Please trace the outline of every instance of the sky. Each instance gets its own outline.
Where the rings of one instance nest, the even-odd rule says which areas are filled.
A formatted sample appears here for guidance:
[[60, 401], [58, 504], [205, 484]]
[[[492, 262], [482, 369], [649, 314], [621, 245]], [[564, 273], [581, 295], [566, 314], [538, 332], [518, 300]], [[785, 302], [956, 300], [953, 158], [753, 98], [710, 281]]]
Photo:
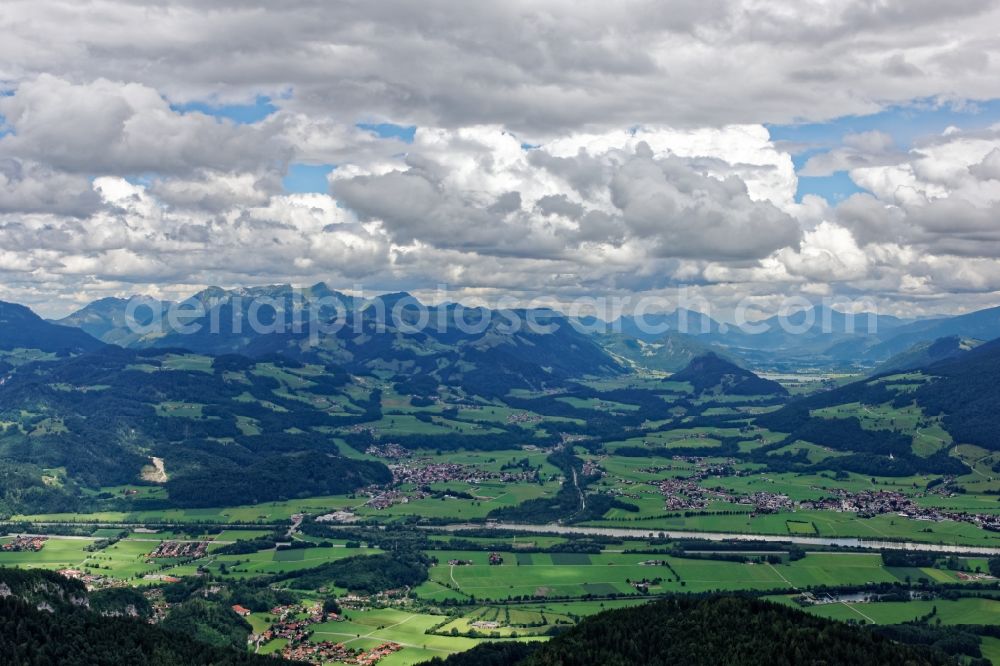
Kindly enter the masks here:
[[577, 299], [686, 294], [724, 311], [741, 304], [766, 315], [788, 298], [861, 300], [883, 312], [911, 317], [1000, 306], [1000, 0], [777, 1], [761, 0], [423, 2], [170, 0], [5, 0], [0, 9], [0, 299], [27, 304], [46, 316], [61, 316], [99, 297], [141, 294], [177, 299], [209, 285], [313, 284], [366, 293], [405, 290], [432, 300], [446, 284], [448, 299], [491, 304], [503, 297], [565, 304]]

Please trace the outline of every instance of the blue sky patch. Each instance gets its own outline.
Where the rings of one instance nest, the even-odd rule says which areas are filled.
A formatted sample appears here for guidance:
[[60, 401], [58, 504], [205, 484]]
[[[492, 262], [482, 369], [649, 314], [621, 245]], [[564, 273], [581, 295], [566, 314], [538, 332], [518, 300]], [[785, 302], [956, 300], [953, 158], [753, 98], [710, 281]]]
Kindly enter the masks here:
[[410, 145], [413, 142], [416, 130], [416, 126], [407, 126], [390, 123], [357, 123], [356, 126], [361, 129], [369, 131], [381, 138], [392, 138], [400, 140]]
[[[907, 151], [921, 138], [940, 136], [950, 125], [968, 131], [986, 128], [1000, 121], [1000, 100], [971, 102], [961, 107], [947, 104], [937, 104], [932, 100], [919, 100], [909, 104], [890, 107], [878, 113], [864, 116], [846, 116], [827, 122], [778, 125], [766, 125], [773, 140], [792, 153], [794, 165], [797, 173], [811, 156], [841, 147], [844, 135], [875, 131], [885, 133], [892, 137], [898, 149]], [[817, 178], [799, 176], [796, 200], [800, 201], [806, 193], [821, 196], [834, 204], [858, 192], [865, 191], [853, 182], [845, 171]]]
[[265, 96], [258, 96], [252, 104], [214, 105], [210, 103], [201, 101], [182, 104], [171, 104], [171, 108], [179, 113], [198, 112], [215, 117], [225, 118], [240, 124], [251, 124], [261, 121], [278, 110], [269, 97]]
[[311, 165], [299, 163], [294, 163], [289, 166], [288, 172], [283, 180], [283, 186], [286, 193], [320, 193], [325, 194], [329, 192], [329, 184], [326, 177], [337, 167], [331, 164]]
[[[143, 173], [124, 177], [124, 180], [134, 186], [149, 187], [153, 184], [158, 177], [158, 174], [154, 173]], [[91, 178], [92, 183], [95, 178]]]
[[892, 106], [878, 113], [864, 116], [845, 116], [828, 122], [778, 125], [766, 125], [774, 141], [786, 142], [819, 148], [832, 148], [840, 145], [844, 135], [873, 131], [879, 131], [892, 136], [898, 147], [905, 149], [911, 147], [918, 138], [939, 135], [950, 125], [965, 130], [983, 129], [1000, 121], [1000, 100], [971, 102], [960, 108], [949, 105], [935, 105], [932, 100], [920, 100], [907, 105]]
[[846, 171], [839, 171], [829, 176], [815, 177], [798, 177], [795, 200], [800, 203], [805, 195], [815, 195], [825, 198], [830, 204], [836, 204], [854, 194], [867, 191], [857, 185], [849, 176]]

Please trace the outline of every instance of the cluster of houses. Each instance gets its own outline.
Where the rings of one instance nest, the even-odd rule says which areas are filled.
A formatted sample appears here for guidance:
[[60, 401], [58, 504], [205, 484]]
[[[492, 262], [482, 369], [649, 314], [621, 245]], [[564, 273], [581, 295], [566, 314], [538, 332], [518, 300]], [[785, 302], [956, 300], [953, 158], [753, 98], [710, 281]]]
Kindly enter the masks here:
[[[319, 603], [310, 606], [296, 605], [278, 606], [270, 610], [270, 614], [277, 619], [269, 627], [259, 634], [253, 634], [247, 639], [250, 643], [258, 646], [279, 638], [286, 639], [289, 646], [296, 645], [307, 641], [311, 633], [310, 626], [327, 621], [339, 621], [343, 618], [335, 613], [324, 613]], [[233, 605], [232, 610], [237, 614], [245, 617], [250, 615], [251, 611], [240, 605]]]
[[400, 644], [393, 642], [387, 642], [380, 645], [360, 653], [355, 657], [353, 661], [347, 661], [346, 663], [358, 664], [361, 666], [371, 666], [387, 656], [402, 649]]
[[48, 538], [44, 536], [15, 536], [11, 542], [0, 545], [0, 550], [7, 552], [37, 552], [41, 550]]
[[509, 424], [528, 424], [540, 422], [542, 418], [540, 415], [529, 412], [515, 412], [510, 414], [506, 418], [506, 422]]
[[316, 663], [335, 662], [368, 666], [375, 664], [387, 656], [401, 649], [401, 645], [390, 642], [384, 643], [368, 650], [359, 650], [347, 647], [341, 643], [335, 643], [327, 641], [313, 643], [305, 642], [294, 645], [290, 644], [283, 649], [281, 654], [286, 659]]
[[483, 630], [493, 630], [498, 629], [501, 625], [498, 621], [483, 620], [478, 620], [470, 623], [470, 625], [473, 628]]
[[589, 459], [584, 461], [582, 468], [582, 473], [584, 477], [602, 477], [606, 476], [606, 472], [602, 469], [597, 461]]
[[163, 621], [170, 609], [170, 605], [165, 599], [162, 588], [151, 587], [143, 591], [143, 595], [150, 603], [152, 610], [152, 614], [148, 621], [152, 624], [157, 624]]
[[[860, 517], [871, 517], [891, 512], [911, 519], [934, 521], [949, 520], [967, 522], [985, 530], [1000, 531], [1000, 515], [987, 513], [956, 512], [917, 504], [912, 496], [893, 490], [866, 490], [855, 492], [842, 489], [815, 489], [830, 492], [829, 496], [814, 500], [795, 501], [785, 494], [763, 491], [746, 494], [735, 494], [721, 487], [711, 488], [700, 485], [705, 478], [719, 475], [712, 466], [701, 467], [691, 476], [684, 478], [670, 478], [647, 482], [656, 487], [665, 498], [665, 508], [669, 510], [687, 510], [707, 508], [711, 500], [753, 506], [753, 515], [797, 510], [824, 510], [855, 513]], [[640, 471], [663, 471], [658, 467]]]
[[90, 591], [112, 587], [124, 587], [128, 585], [126, 581], [102, 575], [85, 572], [77, 569], [68, 568], [59, 570], [58, 569], [57, 573], [67, 578], [78, 580], [84, 583], [86, 589]]
[[[755, 514], [796, 510], [825, 510], [856, 513], [860, 517], [869, 517], [889, 513], [915, 519], [932, 521], [949, 520], [967, 522], [985, 530], [1000, 531], [1000, 514], [959, 512], [918, 505], [912, 496], [893, 490], [868, 490], [853, 492], [842, 489], [814, 488], [831, 494], [821, 499], [796, 502], [784, 494], [761, 491], [749, 494], [735, 494], [721, 487], [711, 488], [701, 484], [708, 477], [742, 476], [744, 472], [734, 470], [732, 460], [714, 463], [709, 463], [701, 458], [674, 457], [675, 460], [696, 464], [696, 468], [690, 476], [649, 481], [645, 483], [656, 487], [665, 498], [665, 508], [669, 510], [694, 510], [707, 508], [711, 500], [753, 506]], [[657, 474], [674, 469], [674, 465], [657, 465], [636, 469], [640, 473]], [[617, 478], [616, 484], [627, 486], [643, 483], [631, 479]], [[611, 492], [617, 496], [638, 497], [619, 488]]]
[[[310, 606], [298, 605], [278, 606], [270, 610], [270, 614], [278, 619], [262, 633], [249, 636], [250, 644], [258, 647], [274, 639], [285, 639], [288, 643], [282, 648], [281, 655], [286, 659], [316, 663], [337, 662], [352, 664], [371, 665], [376, 663], [386, 656], [402, 648], [399, 644], [388, 642], [368, 650], [350, 648], [341, 643], [326, 641], [311, 642], [309, 639], [312, 633], [311, 626], [319, 623], [331, 621], [342, 621], [343, 617], [336, 613], [325, 613], [319, 603]], [[231, 610], [244, 617], [250, 614], [250, 610], [240, 605], [234, 605]]]
[[754, 510], [753, 514], [770, 513], [775, 513], [794, 509], [795, 504], [787, 495], [762, 491], [758, 491], [749, 495], [745, 495], [738, 497], [735, 501], [739, 504], [754, 506]]
[[396, 460], [409, 457], [413, 454], [408, 450], [395, 443], [389, 443], [371, 445], [365, 450], [366, 454], [385, 459], [394, 459]]
[[956, 577], [964, 581], [988, 581], [997, 579], [995, 577], [987, 573], [981, 572], [973, 573], [957, 571], [959, 572], [955, 572]]
[[[699, 483], [709, 476], [718, 476], [714, 472], [716, 466], [707, 466], [686, 477], [668, 478], [646, 482], [657, 488], [665, 499], [665, 509], [675, 511], [706, 509], [712, 501], [754, 506], [754, 514], [775, 512], [794, 509], [794, 503], [787, 495], [762, 491], [746, 495], [738, 495], [720, 487], [713, 488], [704, 486]], [[621, 495], [634, 496], [626, 493], [617, 493]]]
[[300, 643], [286, 645], [282, 650], [282, 657], [292, 660], [319, 663], [331, 661], [340, 662], [346, 662], [357, 654], [356, 650], [348, 648], [341, 643], [334, 643], [329, 641], [313, 642], [304, 641]]
[[640, 593], [646, 595], [649, 591], [650, 587], [658, 586], [662, 582], [662, 578], [647, 579], [645, 577], [640, 580], [627, 580], [628, 584]]
[[935, 521], [950, 520], [971, 523], [982, 529], [1000, 532], [1000, 515], [949, 511], [938, 508], [918, 505], [912, 497], [898, 491], [886, 490], [866, 490], [858, 492], [852, 492], [840, 489], [829, 490], [833, 495], [817, 500], [799, 502], [799, 507], [803, 509], [821, 509], [856, 513], [861, 517], [869, 517], [889, 513], [895, 513], [901, 516], [919, 520]]
[[[537, 473], [535, 469], [516, 468], [497, 471], [485, 470], [472, 466], [453, 463], [434, 463], [424, 459], [420, 459], [387, 465], [393, 474], [393, 484], [411, 484], [424, 487], [437, 483], [456, 482], [476, 484], [488, 481], [507, 483], [535, 482]], [[425, 490], [404, 491], [397, 488], [386, 488], [382, 486], [369, 486], [358, 493], [369, 496], [365, 506], [379, 510], [386, 509], [397, 504], [405, 504], [413, 500], [424, 499], [432, 495]]]
[[[892, 513], [913, 519], [932, 521], [950, 520], [970, 523], [982, 529], [1000, 532], [1000, 515], [989, 513], [956, 512], [917, 504], [913, 496], [892, 490], [867, 490], [856, 492], [835, 488], [815, 488], [831, 495], [817, 500], [792, 501], [786, 494], [758, 492], [747, 495], [735, 495], [721, 488], [706, 488], [698, 483], [710, 477], [743, 476], [749, 472], [734, 470], [735, 460], [711, 463], [702, 458], [675, 456], [674, 460], [696, 464], [695, 472], [688, 477], [647, 482], [657, 487], [666, 498], [666, 508], [676, 510], [704, 509], [710, 500], [715, 500], [755, 506], [754, 513], [769, 513], [799, 509], [808, 510], [825, 510], [856, 513], [860, 518]], [[674, 469], [673, 465], [658, 465], [635, 470], [640, 472], [655, 474]], [[636, 481], [619, 478], [617, 482], [624, 485], [635, 485]]]
[[472, 483], [480, 483], [487, 480], [514, 483], [535, 480], [535, 472], [521, 469], [517, 470], [489, 471], [472, 466], [453, 463], [430, 463], [424, 464], [402, 463], [388, 465], [392, 472], [394, 483], [411, 483], [421, 485], [434, 483], [458, 481]]
[[379, 510], [384, 510], [396, 504], [407, 504], [411, 499], [421, 499], [429, 496], [429, 494], [422, 491], [415, 491], [409, 495], [399, 490], [384, 490], [372, 495], [370, 499], [365, 502], [365, 506]]
[[909, 496], [897, 491], [869, 490], [854, 492], [838, 489], [832, 489], [832, 495], [821, 499], [800, 502], [800, 508], [805, 509], [831, 510], [835, 511], [856, 513], [861, 517], [870, 517], [886, 513], [916, 513], [917, 507]]
[[169, 541], [162, 541], [150, 554], [149, 559], [164, 558], [200, 558], [206, 555], [209, 542], [205, 541], [191, 542]]
[[656, 486], [665, 499], [665, 507], [669, 510], [678, 510], [705, 509], [711, 501], [732, 501], [732, 495], [725, 491], [708, 489], [699, 485], [697, 476], [689, 478], [670, 478], [649, 482]]
[[318, 522], [336, 523], [345, 524], [353, 523], [358, 521], [359, 517], [351, 511], [343, 510], [338, 510], [330, 513], [319, 516], [315, 519]]

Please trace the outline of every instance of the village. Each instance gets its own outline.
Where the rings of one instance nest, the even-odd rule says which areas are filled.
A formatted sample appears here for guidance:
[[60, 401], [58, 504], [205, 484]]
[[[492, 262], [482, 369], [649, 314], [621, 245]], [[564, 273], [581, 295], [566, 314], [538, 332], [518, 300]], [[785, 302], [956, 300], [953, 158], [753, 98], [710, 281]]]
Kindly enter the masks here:
[[935, 521], [950, 520], [970, 523], [987, 530], [1000, 531], [1000, 516], [993, 514], [947, 511], [934, 507], [918, 505], [912, 497], [898, 491], [868, 490], [853, 493], [845, 490], [834, 489], [831, 496], [818, 500], [800, 502], [798, 506], [802, 509], [830, 510], [844, 512], [852, 512], [863, 518], [889, 513], [895, 513], [901, 516], [919, 520]]
[[[618, 486], [652, 485], [664, 496], [664, 508], [673, 511], [705, 510], [714, 502], [732, 503], [754, 507], [751, 515], [800, 510], [823, 510], [855, 513], [862, 519], [890, 513], [918, 520], [935, 521], [950, 520], [970, 523], [982, 529], [1000, 532], [1000, 516], [995, 514], [951, 511], [918, 504], [914, 498], [936, 495], [948, 497], [947, 484], [943, 484], [937, 489], [910, 494], [894, 490], [866, 490], [853, 492], [842, 489], [811, 486], [812, 490], [830, 494], [819, 499], [795, 501], [785, 494], [763, 491], [746, 494], [734, 493], [720, 486], [712, 487], [703, 485], [704, 480], [711, 477], [748, 476], [748, 472], [734, 470], [735, 460], [711, 462], [703, 458], [677, 456], [673, 459], [684, 466], [659, 465], [636, 468], [637, 473], [658, 474], [676, 469], [690, 469], [686, 463], [693, 463], [696, 467], [693, 473], [682, 477], [673, 477], [643, 482], [619, 477], [614, 480]], [[609, 492], [616, 496], [637, 499], [640, 495], [617, 487]]]
[[149, 555], [150, 561], [157, 558], [190, 558], [197, 559], [205, 556], [209, 545], [208, 541], [163, 541]]
[[[287, 641], [280, 654], [286, 659], [316, 663], [335, 662], [368, 666], [376, 663], [386, 656], [403, 648], [398, 643], [386, 642], [366, 650], [347, 647], [343, 642], [321, 641], [309, 641], [314, 631], [310, 628], [319, 623], [343, 621], [344, 617], [340, 613], [324, 611], [319, 602], [307, 606], [302, 604], [273, 607], [269, 613], [277, 619], [260, 634], [251, 634], [247, 642], [257, 651], [271, 640], [280, 639]], [[239, 605], [233, 605], [232, 611], [244, 617], [251, 615], [251, 611]]]
[[360, 650], [346, 647], [344, 644], [325, 641], [314, 643], [306, 641], [293, 646], [290, 644], [282, 649], [281, 655], [286, 659], [316, 663], [337, 662], [370, 666], [377, 663], [387, 656], [402, 649], [400, 644], [392, 642], [387, 642], [366, 650]]
[[495, 471], [483, 470], [472, 466], [453, 463], [431, 463], [422, 465], [407, 463], [390, 464], [389, 467], [393, 474], [393, 482], [397, 484], [402, 483], [411, 483], [419, 485], [446, 482], [463, 482], [475, 484], [487, 481], [499, 481], [505, 483], [517, 483], [530, 482], [536, 480], [536, 474], [534, 470], [507, 471], [509, 470]]
[[[498, 471], [484, 470], [473, 466], [454, 463], [429, 463], [426, 458], [409, 461], [392, 463], [388, 466], [394, 477], [391, 486], [370, 486], [359, 491], [359, 495], [368, 497], [365, 506], [381, 511], [395, 505], [430, 497], [460, 497], [464, 499], [490, 499], [486, 497], [475, 497], [464, 491], [433, 491], [429, 485], [452, 482], [457, 483], [478, 484], [486, 482], [515, 483], [538, 482], [537, 471], [531, 468], [513, 467]], [[396, 445], [387, 445], [379, 448], [380, 452], [398, 460], [400, 451], [388, 448]], [[416, 489], [406, 490], [397, 487], [404, 484], [415, 485]], [[342, 522], [331, 517], [327, 521]]]
[[22, 535], [20, 536], [15, 536], [11, 542], [0, 545], [0, 550], [8, 552], [37, 552], [42, 550], [48, 537], [42, 536]]
[[91, 591], [116, 587], [128, 587], [128, 582], [120, 578], [94, 573], [73, 568], [57, 569], [57, 573], [67, 578], [78, 580], [84, 583], [87, 590]]

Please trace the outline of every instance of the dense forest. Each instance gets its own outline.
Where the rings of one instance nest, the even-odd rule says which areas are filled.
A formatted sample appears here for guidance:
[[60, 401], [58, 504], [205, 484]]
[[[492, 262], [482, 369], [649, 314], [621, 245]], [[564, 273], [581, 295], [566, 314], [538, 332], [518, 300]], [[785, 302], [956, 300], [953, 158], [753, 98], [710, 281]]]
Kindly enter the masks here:
[[[245, 650], [245, 633], [242, 644], [220, 641], [213, 645], [197, 640], [199, 628], [183, 625], [183, 616], [170, 631], [166, 622], [161, 626], [153, 626], [140, 619], [116, 615], [121, 596], [95, 594], [89, 600], [81, 583], [44, 571], [28, 571], [0, 568], [0, 589], [7, 593], [0, 595], [0, 662], [22, 666], [48, 666], [52, 664], [75, 666], [125, 666], [155, 664], [162, 666], [223, 665], [292, 663], [251, 654]], [[216, 605], [215, 614], [227, 613], [226, 622], [244, 621], [230, 611]], [[99, 608], [111, 612], [111, 616], [98, 613]]]
[[1000, 340], [994, 340], [957, 357], [935, 363], [925, 369], [926, 373], [937, 378], [915, 390], [914, 398], [929, 416], [942, 415], [944, 426], [956, 441], [972, 443], [991, 450], [1000, 449], [1000, 421], [997, 417], [997, 406], [1000, 402], [1000, 386], [996, 380], [1000, 375]]
[[787, 390], [776, 382], [758, 376], [713, 353], [709, 352], [693, 359], [685, 368], [669, 377], [670, 382], [689, 382], [698, 394], [710, 392], [732, 395], [787, 395]]
[[297, 570], [286, 574], [280, 574], [271, 578], [276, 581], [285, 581], [292, 587], [299, 589], [316, 589], [332, 584], [352, 591], [373, 594], [386, 590], [414, 587], [427, 580], [431, 560], [425, 555], [417, 551], [403, 550], [385, 554], [352, 556], [315, 567]]
[[[78, 488], [133, 483], [152, 455], [164, 459], [169, 474], [166, 484], [172, 506], [194, 507], [262, 501], [349, 492], [361, 486], [390, 481], [392, 476], [382, 463], [344, 458], [329, 437], [312, 429], [343, 426], [379, 417], [379, 392], [348, 402], [342, 393], [347, 377], [343, 369], [331, 365], [300, 384], [305, 395], [322, 395], [349, 404], [351, 412], [331, 414], [287, 393], [275, 376], [299, 362], [279, 357], [258, 361], [233, 356], [216, 357], [209, 368], [186, 367], [184, 357], [168, 352], [134, 351], [108, 346], [92, 353], [54, 363], [38, 362], [23, 366], [0, 387], [0, 421], [6, 414], [13, 423], [0, 430], [0, 514], [21, 510], [84, 511]], [[64, 484], [42, 484], [41, 468], [65, 468]], [[196, 411], [182, 415], [170, 405], [197, 405]]]
[[37, 349], [41, 351], [61, 355], [90, 351], [104, 347], [102, 343], [79, 329], [48, 323], [25, 306], [0, 301], [0, 350], [29, 349]]

